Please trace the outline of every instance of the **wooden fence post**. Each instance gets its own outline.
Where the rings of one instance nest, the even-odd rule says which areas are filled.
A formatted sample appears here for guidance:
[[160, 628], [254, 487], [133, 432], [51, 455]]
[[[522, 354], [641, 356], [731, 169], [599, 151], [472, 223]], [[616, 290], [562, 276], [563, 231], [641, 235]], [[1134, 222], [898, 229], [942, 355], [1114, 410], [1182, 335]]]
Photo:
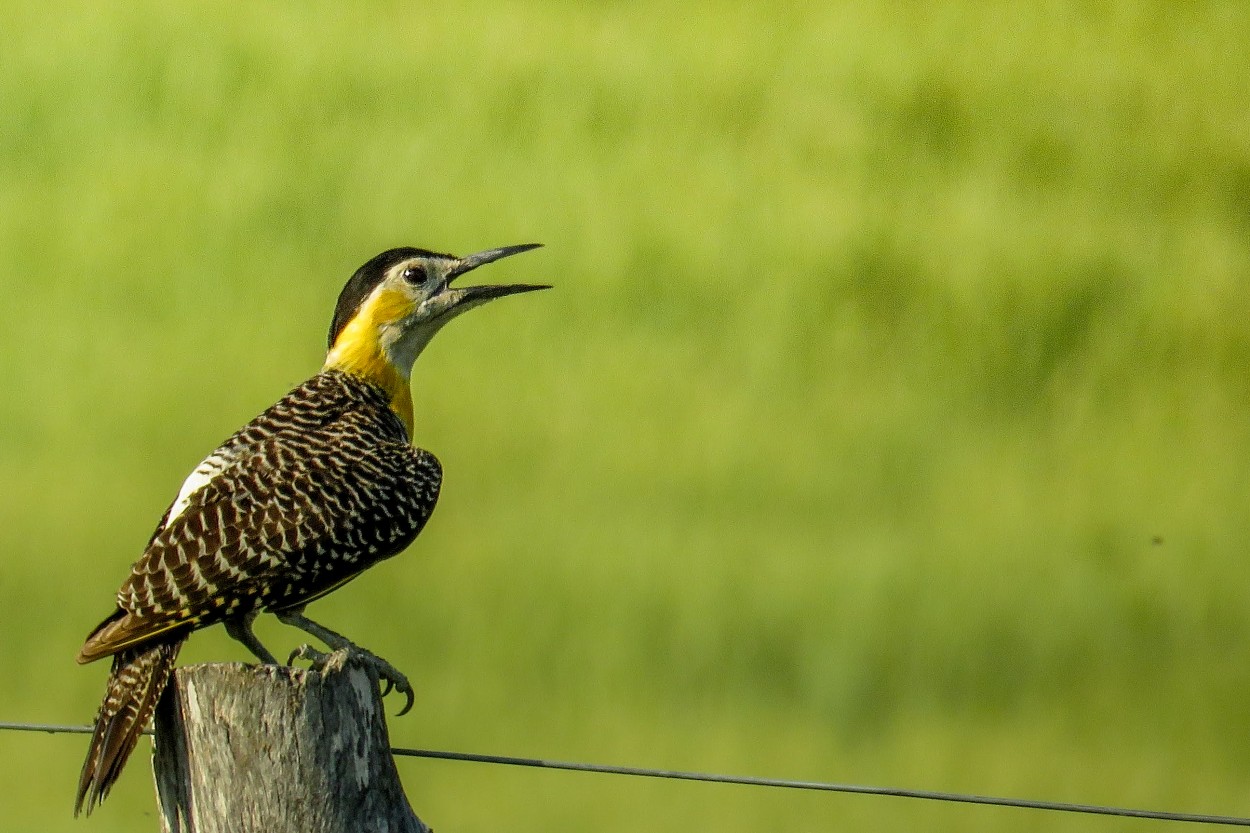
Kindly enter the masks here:
[[291, 667], [233, 664], [211, 664], [179, 668], [156, 710], [153, 766], [164, 833], [341, 833], [353, 832], [431, 833], [407, 804], [390, 750], [378, 680], [372, 670], [337, 651], [319, 673]]

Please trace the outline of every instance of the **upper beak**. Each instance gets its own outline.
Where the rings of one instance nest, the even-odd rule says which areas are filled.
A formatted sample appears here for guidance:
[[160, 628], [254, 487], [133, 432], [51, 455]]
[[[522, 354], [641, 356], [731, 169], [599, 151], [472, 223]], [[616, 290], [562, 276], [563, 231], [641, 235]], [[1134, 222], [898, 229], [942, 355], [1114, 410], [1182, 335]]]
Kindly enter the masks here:
[[[542, 244], [531, 243], [510, 246], [487, 250], [460, 258], [452, 269], [446, 274], [447, 286], [456, 278], [481, 266], [506, 257], [539, 248]], [[551, 288], [549, 285], [519, 285], [472, 286], [454, 290], [457, 297], [454, 305], [458, 307], [465, 304], [472, 305], [503, 296], [525, 292]]]
[[487, 250], [460, 258], [457, 263], [447, 275], [448, 282], [459, 276], [488, 263], [513, 255], [539, 248], [543, 244], [531, 243], [510, 246]]

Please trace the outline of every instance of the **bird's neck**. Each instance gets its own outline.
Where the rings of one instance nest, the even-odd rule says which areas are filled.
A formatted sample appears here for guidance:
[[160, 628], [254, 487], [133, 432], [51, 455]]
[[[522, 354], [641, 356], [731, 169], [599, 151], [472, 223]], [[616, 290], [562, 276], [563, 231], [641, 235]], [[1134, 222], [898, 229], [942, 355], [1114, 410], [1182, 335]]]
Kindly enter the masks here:
[[414, 420], [410, 381], [411, 366], [403, 367], [392, 360], [376, 335], [376, 328], [362, 326], [368, 323], [354, 320], [341, 333], [327, 356], [323, 370], [338, 370], [360, 378], [382, 389], [388, 395], [391, 408], [401, 420], [408, 432], [409, 438], [413, 435]]

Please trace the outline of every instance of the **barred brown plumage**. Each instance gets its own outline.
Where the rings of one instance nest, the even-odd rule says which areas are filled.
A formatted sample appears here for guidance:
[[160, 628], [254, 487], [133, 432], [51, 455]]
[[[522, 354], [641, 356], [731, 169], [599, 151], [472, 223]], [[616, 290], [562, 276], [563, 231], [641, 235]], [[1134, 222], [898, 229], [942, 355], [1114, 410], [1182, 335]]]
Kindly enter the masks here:
[[462, 258], [415, 249], [391, 249], [362, 266], [344, 288], [331, 327], [329, 356], [323, 369], [235, 433], [203, 461], [185, 481], [117, 595], [117, 609], [90, 634], [77, 659], [83, 663], [113, 655], [113, 666], [80, 778], [74, 812], [91, 811], [110, 791], [168, 682], [179, 648], [192, 631], [220, 622], [264, 662], [276, 661], [250, 630], [253, 618], [267, 610], [334, 647], [355, 650], [375, 665], [382, 679], [413, 699], [407, 679], [390, 665], [302, 615], [304, 606], [407, 547], [423, 528], [437, 501], [443, 472], [436, 457], [410, 443], [412, 418], [408, 379], [413, 361], [437, 330], [457, 314], [497, 297], [546, 287], [524, 285], [451, 288], [452, 279], [482, 264], [528, 249], [533, 245], [491, 250]]

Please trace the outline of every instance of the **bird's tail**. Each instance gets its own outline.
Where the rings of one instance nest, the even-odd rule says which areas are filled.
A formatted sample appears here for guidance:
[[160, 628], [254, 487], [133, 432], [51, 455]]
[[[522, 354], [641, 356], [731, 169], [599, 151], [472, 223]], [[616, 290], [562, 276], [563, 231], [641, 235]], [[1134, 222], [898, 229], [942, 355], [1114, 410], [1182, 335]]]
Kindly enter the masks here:
[[153, 712], [157, 703], [169, 680], [177, 654], [186, 637], [181, 633], [165, 641], [123, 649], [114, 655], [106, 693], [96, 718], [88, 752], [81, 772], [74, 811], [76, 816], [85, 808], [88, 814], [105, 798], [120, 774]]

